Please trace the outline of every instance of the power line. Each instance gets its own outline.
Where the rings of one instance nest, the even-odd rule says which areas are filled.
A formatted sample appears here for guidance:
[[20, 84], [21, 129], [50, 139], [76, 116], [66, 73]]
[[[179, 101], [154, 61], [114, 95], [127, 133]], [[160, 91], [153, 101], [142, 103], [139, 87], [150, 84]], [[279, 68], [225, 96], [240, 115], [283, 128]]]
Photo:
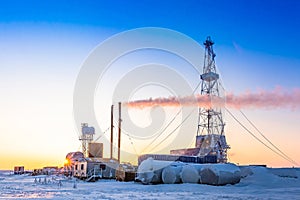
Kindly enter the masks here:
[[125, 135], [127, 135], [129, 139], [134, 151], [137, 156], [138, 154], [134, 144], [131, 136], [130, 135], [125, 133]]
[[[121, 132], [126, 135], [129, 139], [130, 140], [130, 144], [131, 144], [136, 155], [138, 155], [137, 151], [134, 144], [133, 139], [128, 132], [127, 134], [126, 131], [123, 129], [121, 129]], [[114, 129], [117, 129], [115, 127], [114, 125]]]
[[276, 154], [283, 158], [284, 159], [298, 166], [299, 165], [295, 162], [292, 162], [284, 156], [276, 151], [266, 144], [256, 136], [246, 127], [228, 110], [225, 106], [225, 109], [238, 124], [242, 127], [253, 137], [262, 144], [266, 147], [272, 151]]
[[164, 130], [161, 130], [159, 134], [157, 134], [155, 138], [141, 151], [143, 152], [147, 149], [155, 142], [157, 138], [161, 136], [161, 135], [171, 124], [181, 112], [182, 110], [182, 108], [180, 108], [176, 114], [163, 129]]
[[[161, 136], [164, 131], [171, 125], [176, 118], [181, 112], [182, 110], [182, 106], [175, 115], [163, 129], [164, 130], [160, 131], [160, 133], [156, 135], [156, 137], [141, 151], [143, 152], [147, 149], [155, 142], [157, 138]], [[195, 93], [199, 86], [200, 86], [201, 82], [199, 82], [195, 88], [192, 93], [192, 95]], [[152, 147], [151, 151], [153, 149]]]
[[167, 139], [181, 126], [191, 115], [195, 110], [194, 108], [189, 114], [190, 115], [186, 116], [184, 120], [172, 131], [163, 139], [165, 140], [161, 140], [161, 142], [154, 146], [150, 151], [151, 151], [161, 144], [162, 143]]
[[275, 145], [260, 131], [250, 120], [244, 113], [244, 112], [241, 111], [243, 110], [239, 110], [241, 113], [245, 118], [256, 130], [264, 139], [278, 151], [285, 157], [286, 157], [286, 159], [290, 161], [290, 162], [299, 166], [300, 165], [296, 163], [298, 162], [296, 162], [282, 151]]
[[109, 126], [103, 133], [103, 134], [98, 137], [98, 138], [93, 141], [96, 141], [100, 139], [100, 138], [104, 136], [104, 135], [110, 128]]

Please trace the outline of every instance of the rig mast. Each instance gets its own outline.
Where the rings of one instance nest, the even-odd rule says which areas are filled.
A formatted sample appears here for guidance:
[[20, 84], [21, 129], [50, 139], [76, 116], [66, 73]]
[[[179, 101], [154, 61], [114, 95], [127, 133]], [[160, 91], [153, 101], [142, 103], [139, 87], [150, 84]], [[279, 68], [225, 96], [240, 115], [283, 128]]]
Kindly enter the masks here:
[[219, 80], [219, 75], [216, 70], [215, 61], [215, 57], [216, 55], [213, 50], [213, 42], [209, 36], [204, 43], [205, 47], [205, 54], [204, 61], [203, 72], [200, 76], [201, 82], [201, 95], [207, 95], [210, 100], [210, 105], [205, 108], [199, 108], [198, 124], [196, 142], [196, 147], [200, 148], [198, 156], [202, 157], [208, 155], [217, 155], [217, 161], [222, 163], [227, 162], [227, 151], [230, 147], [227, 145], [226, 140], [224, 133], [224, 128], [225, 124], [223, 118], [222, 106], [220, 106], [220, 101], [224, 103], [225, 101], [225, 96]]

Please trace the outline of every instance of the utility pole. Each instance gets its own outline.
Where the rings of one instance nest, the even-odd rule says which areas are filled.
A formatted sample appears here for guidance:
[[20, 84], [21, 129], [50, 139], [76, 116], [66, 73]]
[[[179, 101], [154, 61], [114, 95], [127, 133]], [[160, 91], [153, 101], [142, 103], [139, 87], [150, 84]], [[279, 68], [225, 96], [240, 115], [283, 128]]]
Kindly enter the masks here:
[[122, 123], [121, 114], [121, 102], [118, 103], [119, 107], [119, 113], [118, 128], [118, 160], [120, 164], [120, 159], [121, 143], [121, 121]]
[[114, 107], [115, 106], [111, 105], [111, 137], [110, 152], [110, 159], [113, 159], [113, 127], [114, 129], [113, 122], [113, 113]]

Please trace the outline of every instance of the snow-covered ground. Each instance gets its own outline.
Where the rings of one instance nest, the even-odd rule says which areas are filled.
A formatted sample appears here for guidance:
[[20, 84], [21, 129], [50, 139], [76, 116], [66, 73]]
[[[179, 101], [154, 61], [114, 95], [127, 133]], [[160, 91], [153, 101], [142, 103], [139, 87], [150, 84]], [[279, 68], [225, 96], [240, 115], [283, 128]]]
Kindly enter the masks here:
[[[253, 174], [242, 179], [240, 183], [235, 185], [217, 186], [213, 186], [197, 184], [171, 184], [149, 185], [144, 185], [132, 182], [118, 182], [111, 180], [101, 180], [97, 182], [88, 182], [69, 180], [62, 177], [38, 176], [18, 175], [12, 175], [8, 172], [0, 171], [0, 199], [90, 199], [177, 199], [264, 199], [300, 199], [300, 169], [295, 170], [298, 178], [280, 177], [270, 172], [267, 168], [261, 167], [251, 167]], [[59, 185], [59, 180], [61, 180], [61, 185]]]

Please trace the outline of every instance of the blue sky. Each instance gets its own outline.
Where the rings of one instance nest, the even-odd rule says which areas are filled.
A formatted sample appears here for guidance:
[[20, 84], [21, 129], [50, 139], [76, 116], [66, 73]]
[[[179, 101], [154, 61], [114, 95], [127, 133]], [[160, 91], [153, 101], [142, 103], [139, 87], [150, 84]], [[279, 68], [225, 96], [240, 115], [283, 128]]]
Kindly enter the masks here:
[[[200, 0], [178, 1], [171, 0], [157, 1], [144, 0], [140, 1], [29, 1], [1, 1], [0, 12], [0, 65], [1, 93], [0, 107], [2, 111], [1, 118], [4, 125], [0, 128], [0, 150], [9, 149], [17, 161], [18, 156], [8, 144], [15, 142], [13, 135], [18, 137], [25, 141], [34, 139], [36, 147], [43, 148], [43, 139], [61, 135], [57, 130], [66, 133], [60, 141], [50, 140], [44, 153], [50, 156], [55, 163], [69, 151], [77, 150], [79, 144], [76, 137], [76, 142], [65, 142], [77, 134], [72, 117], [72, 96], [74, 85], [82, 63], [91, 51], [101, 42], [114, 34], [130, 29], [142, 27], [162, 27], [172, 29], [183, 33], [192, 38], [201, 44], [209, 34], [215, 42], [216, 61], [221, 73], [226, 89], [235, 93], [262, 88], [270, 91], [276, 86], [281, 86], [287, 90], [300, 87], [300, 48], [300, 2], [295, 0], [281, 1], [277, 0], [271, 1], [234, 1]], [[248, 111], [257, 121], [261, 121], [261, 116], [272, 116], [265, 124], [272, 123], [276, 114], [279, 119], [283, 111], [253, 111]], [[28, 156], [36, 151], [32, 148], [27, 147], [32, 143], [24, 144], [17, 142]], [[299, 127], [291, 128], [287, 119], [282, 119], [294, 134], [299, 131]], [[299, 111], [293, 111], [291, 116], [299, 118]], [[44, 136], [39, 139], [40, 131], [35, 129], [43, 130]], [[275, 165], [281, 162], [273, 161]], [[10, 167], [0, 165], [0, 168]], [[31, 137], [25, 137], [26, 133]], [[18, 163], [14, 161], [10, 165]], [[283, 139], [279, 137], [278, 142]]]
[[[3, 40], [11, 39], [17, 41], [23, 37], [29, 37], [43, 44], [47, 38], [51, 40], [61, 41], [64, 46], [66, 42], [79, 42], [79, 39], [84, 40], [83, 48], [92, 46], [98, 43], [108, 36], [118, 32], [138, 27], [151, 26], [170, 28], [185, 34], [200, 42], [208, 35], [211, 35], [217, 44], [216, 50], [220, 57], [218, 61], [223, 62], [223, 52], [217, 49], [225, 46], [224, 51], [238, 50], [234, 53], [244, 53], [263, 57], [267, 55], [270, 60], [279, 59], [288, 59], [292, 62], [298, 62], [300, 55], [298, 50], [300, 26], [298, 10], [300, 6], [298, 1], [210, 1], [206, 0], [200, 1], [151, 1], [145, 0], [143, 1], [87, 1], [83, 2], [79, 1], [12, 1], [2, 2], [0, 10], [1, 33]], [[250, 68], [261, 70], [264, 74], [279, 68], [269, 63], [259, 66], [259, 62]], [[286, 66], [292, 75], [299, 73], [299, 68]], [[272, 74], [279, 75], [283, 70], [275, 70]], [[244, 59], [254, 59], [250, 56]]]
[[57, 25], [55, 24], [75, 25], [81, 27], [91, 26], [92, 27], [104, 27], [118, 30], [125, 30], [138, 27], [147, 26], [160, 26], [177, 30], [183, 32], [188, 35], [197, 40], [202, 40], [203, 36], [199, 34], [212, 35], [219, 41], [219, 44], [231, 44], [232, 41], [239, 41], [240, 45], [250, 49], [267, 52], [267, 53], [292, 57], [299, 57], [300, 56], [295, 47], [298, 41], [299, 29], [299, 16], [298, 9], [300, 5], [298, 1], [231, 1], [210, 1], [206, 0], [200, 1], [195, 0], [183, 1], [173, 1], [169, 0], [161, 1], [156, 1], [145, 0], [141, 1], [84, 1], [41, 1], [10, 1], [2, 2], [0, 10], [2, 23], [27, 23]]

